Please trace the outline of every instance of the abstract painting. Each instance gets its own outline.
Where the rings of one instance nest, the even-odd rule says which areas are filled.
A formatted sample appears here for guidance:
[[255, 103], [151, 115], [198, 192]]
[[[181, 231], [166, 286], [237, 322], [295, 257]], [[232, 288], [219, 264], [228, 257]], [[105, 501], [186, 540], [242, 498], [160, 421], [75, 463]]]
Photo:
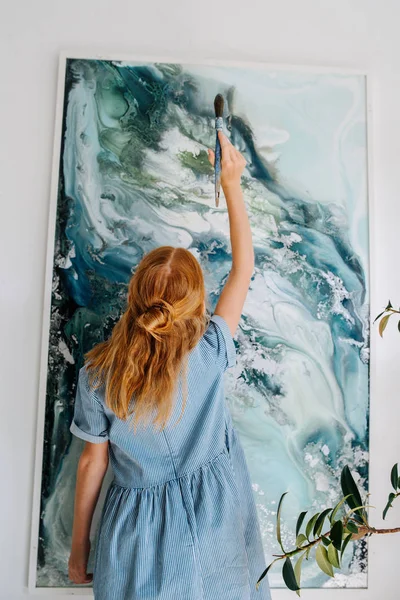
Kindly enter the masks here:
[[[303, 510], [319, 510], [334, 505], [340, 494], [339, 478], [342, 467], [348, 464], [363, 491], [368, 490], [369, 348], [369, 293], [367, 108], [366, 75], [258, 65], [184, 64], [97, 59], [66, 58], [63, 65], [60, 104], [60, 126], [56, 136], [56, 187], [52, 203], [54, 218], [49, 242], [53, 243], [47, 338], [43, 419], [39, 424], [42, 451], [34, 567], [36, 587], [70, 587], [67, 565], [70, 547], [76, 464], [83, 444], [69, 433], [78, 373], [85, 352], [109, 335], [125, 305], [128, 280], [143, 255], [156, 246], [168, 244], [190, 248], [204, 269], [210, 308], [214, 307], [231, 265], [228, 219], [224, 198], [216, 209], [213, 197], [213, 171], [207, 159], [207, 150], [215, 141], [213, 99], [218, 92], [226, 98], [226, 133], [248, 161], [242, 182], [252, 228], [256, 266], [236, 337], [237, 365], [226, 374], [226, 397], [248, 461], [268, 565], [278, 548], [275, 535], [276, 508], [281, 494], [288, 491], [283, 512], [282, 537], [287, 546], [293, 545], [296, 516]], [[367, 587], [367, 549], [364, 541], [347, 547], [343, 571], [332, 580], [323, 574], [312, 560], [303, 562], [303, 587]], [[280, 568], [269, 573], [271, 587], [283, 587]]]

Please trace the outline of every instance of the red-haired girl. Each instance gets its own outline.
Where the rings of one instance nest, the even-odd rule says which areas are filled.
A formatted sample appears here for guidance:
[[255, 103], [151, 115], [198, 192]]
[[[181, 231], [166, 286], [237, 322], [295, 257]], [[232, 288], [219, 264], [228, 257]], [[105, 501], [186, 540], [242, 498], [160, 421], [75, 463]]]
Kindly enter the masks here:
[[[234, 339], [254, 267], [254, 255], [251, 232], [240, 184], [246, 160], [220, 131], [222, 151], [221, 183], [227, 203], [232, 251], [232, 266], [211, 318], [207, 316], [204, 281], [199, 262], [188, 249], [166, 246], [154, 249], [141, 260], [129, 284], [127, 307], [108, 340], [95, 346], [86, 356], [86, 364], [80, 369], [71, 432], [86, 441], [78, 466], [69, 578], [78, 585], [93, 581], [95, 600], [270, 600], [267, 578], [256, 591], [257, 580], [266, 567], [254, 498], [244, 454], [224, 398], [223, 373], [236, 364]], [[100, 521], [93, 576], [87, 573], [90, 525], [109, 460], [115, 477], [107, 491]], [[210, 150], [210, 163], [215, 158]]]

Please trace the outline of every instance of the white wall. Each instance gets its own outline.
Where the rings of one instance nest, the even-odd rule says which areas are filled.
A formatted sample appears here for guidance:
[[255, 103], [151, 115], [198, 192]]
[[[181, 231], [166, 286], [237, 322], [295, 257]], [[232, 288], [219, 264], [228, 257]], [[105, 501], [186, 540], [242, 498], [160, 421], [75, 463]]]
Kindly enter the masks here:
[[[0, 187], [2, 208], [0, 261], [1, 265], [1, 444], [2, 489], [0, 494], [1, 516], [0, 600], [12, 600], [26, 597], [38, 388], [39, 361], [48, 212], [58, 54], [61, 49], [168, 56], [198, 59], [208, 58], [363, 68], [370, 69], [372, 73], [374, 118], [372, 138], [375, 209], [373, 220], [373, 282], [372, 315], [376, 314], [389, 298], [400, 305], [400, 281], [397, 262], [400, 209], [398, 182], [400, 155], [400, 71], [398, 63], [400, 40], [398, 33], [400, 7], [396, 0], [273, 0], [219, 1], [157, 0], [140, 2], [92, 0], [37, 0], [33, 2], [15, 0], [2, 6], [1, 40]], [[400, 461], [400, 419], [398, 354], [400, 346], [400, 335], [392, 324], [381, 341], [373, 330], [374, 357], [371, 417], [371, 504], [376, 506], [372, 519], [376, 526], [381, 526], [381, 509], [390, 490], [388, 475], [393, 462]], [[388, 600], [398, 598], [400, 534], [388, 536], [375, 536], [370, 542], [369, 591], [334, 591], [334, 598]], [[387, 520], [387, 526], [400, 526], [400, 505], [400, 500]], [[302, 598], [333, 598], [330, 592], [303, 592]], [[279, 591], [274, 593], [274, 599], [295, 596]]]

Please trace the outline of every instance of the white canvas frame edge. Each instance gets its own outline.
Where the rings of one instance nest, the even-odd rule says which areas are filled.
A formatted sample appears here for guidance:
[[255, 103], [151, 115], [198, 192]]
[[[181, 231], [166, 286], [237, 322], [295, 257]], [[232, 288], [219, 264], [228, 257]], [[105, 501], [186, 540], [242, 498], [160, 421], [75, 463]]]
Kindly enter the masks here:
[[56, 95], [56, 105], [53, 144], [48, 227], [44, 290], [44, 305], [42, 317], [41, 350], [40, 357], [39, 390], [35, 452], [35, 466], [31, 526], [31, 537], [28, 582], [29, 592], [40, 590], [44, 592], [47, 588], [36, 588], [36, 580], [37, 558], [39, 531], [42, 478], [43, 445], [44, 439], [44, 422], [46, 402], [47, 371], [49, 336], [49, 324], [51, 309], [51, 296], [54, 255], [55, 229], [56, 224], [59, 170], [61, 151], [60, 141], [62, 130], [63, 106], [63, 98], [65, 86], [65, 75], [66, 61], [60, 56], [59, 62]]
[[315, 66], [287, 63], [271, 63], [263, 61], [248, 61], [228, 60], [212, 59], [180, 58], [176, 56], [169, 56], [145, 55], [135, 56], [135, 54], [120, 53], [98, 53], [94, 51], [64, 50], [60, 52], [60, 60], [65, 62], [69, 59], [98, 60], [103, 60], [123, 62], [152, 63], [176, 63], [196, 66], [237, 67], [241, 67], [255, 69], [275, 69], [279, 71], [294, 71], [306, 73], [323, 74], [336, 74], [368, 76], [369, 71], [364, 69], [354, 69], [337, 66], [327, 67], [315, 65]]
[[[261, 62], [205, 59], [184, 59], [177, 57], [139, 56], [124, 53], [108, 54], [84, 51], [64, 51], [59, 52], [59, 58], [52, 165], [44, 290], [44, 304], [42, 325], [38, 407], [34, 467], [34, 486], [31, 523], [31, 537], [29, 561], [28, 588], [30, 594], [54, 595], [93, 595], [92, 587], [48, 588], [36, 586], [37, 557], [40, 514], [44, 428], [49, 332], [49, 323], [51, 307], [51, 294], [54, 253], [55, 230], [57, 211], [58, 187], [64, 98], [66, 65], [68, 59], [109, 60], [144, 63], [164, 62], [202, 66], [239, 67], [262, 70], [267, 69], [281, 71], [294, 71], [306, 73], [356, 75], [365, 77], [366, 86], [367, 148], [367, 186], [369, 221], [369, 281], [370, 301], [374, 298], [371, 283], [374, 279], [375, 268], [373, 264], [371, 251], [373, 234], [371, 225], [373, 210], [372, 161], [372, 117], [371, 72], [367, 69], [356, 69]], [[329, 589], [319, 588], [302, 590], [302, 596], [306, 599], [313, 599], [323, 591], [325, 600], [333, 600], [333, 596], [339, 592], [356, 594], [360, 600], [373, 600], [372, 589], [368, 588], [335, 588]], [[288, 590], [275, 588], [272, 591], [275, 600], [290, 600], [294, 594]], [[372, 359], [370, 363], [369, 402], [370, 413], [373, 382], [375, 378]], [[372, 345], [373, 335], [370, 339], [370, 349], [373, 356]], [[371, 434], [368, 447], [371, 451]]]

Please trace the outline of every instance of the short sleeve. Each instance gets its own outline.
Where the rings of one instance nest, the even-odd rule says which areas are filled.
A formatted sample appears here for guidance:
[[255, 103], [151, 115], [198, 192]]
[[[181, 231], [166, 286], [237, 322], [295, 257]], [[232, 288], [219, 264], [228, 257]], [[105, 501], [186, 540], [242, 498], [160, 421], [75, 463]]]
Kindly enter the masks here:
[[104, 408], [98, 399], [95, 390], [89, 386], [86, 368], [85, 366], [80, 369], [78, 379], [74, 408], [74, 414], [72, 422], [70, 426], [70, 431], [76, 436], [86, 441], [97, 443], [105, 442], [109, 439], [108, 435], [109, 421], [104, 411]]
[[236, 353], [234, 341], [228, 325], [224, 318], [220, 315], [212, 314], [209, 325], [203, 337], [210, 351], [213, 355], [218, 366], [224, 371], [228, 368], [233, 367], [236, 363]]

